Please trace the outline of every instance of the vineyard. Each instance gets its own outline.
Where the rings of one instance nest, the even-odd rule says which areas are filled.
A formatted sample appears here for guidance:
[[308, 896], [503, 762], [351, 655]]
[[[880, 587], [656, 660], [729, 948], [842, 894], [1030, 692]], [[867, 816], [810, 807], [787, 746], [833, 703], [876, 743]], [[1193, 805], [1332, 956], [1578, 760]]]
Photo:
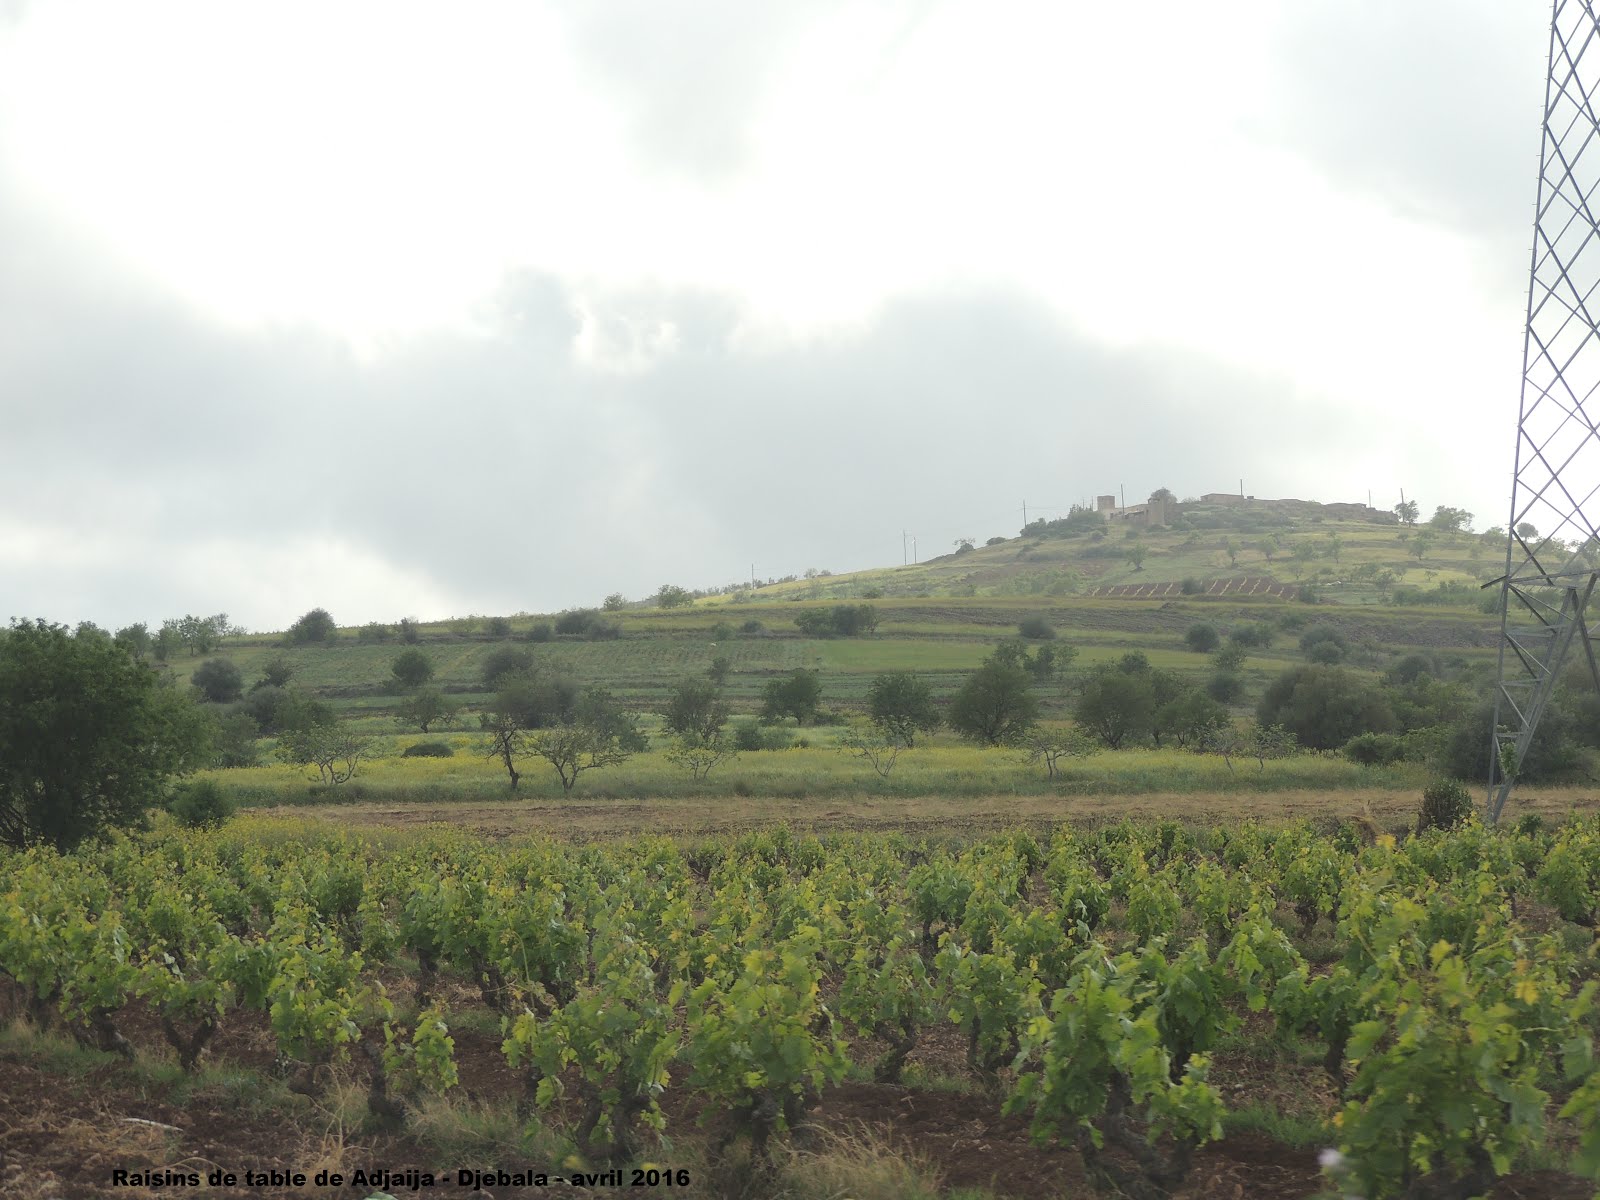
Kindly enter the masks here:
[[[1595, 927], [1600, 920], [1600, 823], [1427, 833], [1399, 844], [1355, 826], [1191, 829], [1168, 821], [1038, 837], [1019, 831], [961, 845], [890, 835], [797, 836], [783, 830], [690, 845], [655, 837], [580, 846], [547, 840], [493, 845], [448, 832], [371, 836], [254, 821], [204, 835], [158, 833], [63, 857], [36, 850], [0, 858], [0, 971], [13, 1004], [37, 1027], [61, 1026], [98, 1051], [198, 1070], [230, 1025], [269, 1030], [274, 1052], [264, 1067], [305, 1098], [358, 1084], [372, 1129], [402, 1129], [435, 1097], [459, 1089], [463, 1043], [475, 1037], [499, 1057], [500, 1102], [567, 1154], [541, 1166], [554, 1174], [677, 1160], [694, 1143], [698, 1178], [756, 1194], [782, 1157], [810, 1144], [848, 1079], [911, 1092], [934, 1081], [930, 1050], [971, 1106], [1022, 1122], [1062, 1176], [1140, 1198], [1180, 1194], [1206, 1174], [1208, 1144], [1264, 1119], [1248, 1092], [1219, 1080], [1219, 1063], [1253, 1055], [1256, 1070], [1289, 1071], [1304, 1102], [1298, 1140], [1342, 1155], [1333, 1168], [1355, 1195], [1479, 1196], [1501, 1176], [1539, 1167], [1545, 1194], [1588, 1195], [1570, 1174], [1600, 1178], [1600, 1075], [1594, 1074]], [[1036, 1188], [991, 1180], [993, 1194], [1039, 1194]], [[1315, 1168], [1287, 1193], [1316, 1194]]]

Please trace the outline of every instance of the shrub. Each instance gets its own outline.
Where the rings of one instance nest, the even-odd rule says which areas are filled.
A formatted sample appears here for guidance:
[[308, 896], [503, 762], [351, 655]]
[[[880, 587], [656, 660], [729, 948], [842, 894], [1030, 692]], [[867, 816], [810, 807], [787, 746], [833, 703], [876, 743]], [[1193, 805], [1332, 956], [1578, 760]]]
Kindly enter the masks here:
[[761, 751], [764, 747], [763, 731], [755, 722], [746, 720], [740, 722], [734, 726], [733, 737], [733, 743], [736, 750], [747, 752]]
[[337, 628], [332, 617], [325, 609], [316, 608], [302, 615], [287, 631], [287, 639], [290, 645], [303, 645], [313, 643], [327, 643], [337, 639]]
[[1338, 643], [1329, 640], [1315, 643], [1307, 652], [1307, 657], [1310, 662], [1325, 665], [1337, 665], [1343, 662], [1347, 655], [1347, 650]]
[[552, 641], [554, 637], [554, 630], [551, 624], [547, 622], [541, 622], [533, 625], [523, 636], [526, 641], [534, 643], [546, 643]]
[[190, 681], [208, 702], [224, 703], [239, 699], [243, 691], [243, 678], [241, 669], [230, 660], [218, 658], [206, 660], [195, 669]]
[[535, 660], [532, 651], [505, 646], [492, 652], [485, 661], [482, 671], [483, 690], [497, 691], [507, 679], [531, 671]]
[[416, 743], [406, 748], [402, 753], [402, 757], [415, 757], [446, 758], [454, 756], [454, 751], [451, 745], [444, 742], [435, 741]]
[[1235, 704], [1243, 698], [1245, 691], [1244, 681], [1238, 674], [1227, 671], [1219, 671], [1206, 681], [1205, 687], [1206, 693], [1214, 699], [1223, 704]]
[[389, 640], [393, 632], [389, 626], [381, 622], [374, 621], [364, 624], [358, 631], [358, 640], [364, 643], [376, 643]]
[[433, 678], [434, 666], [431, 659], [423, 652], [414, 648], [408, 648], [395, 657], [391, 665], [391, 672], [395, 680], [404, 688], [418, 688]]
[[1008, 539], [1002, 536], [997, 536], [986, 539], [985, 545], [987, 547], [1004, 544]]
[[1386, 697], [1377, 687], [1335, 666], [1307, 665], [1286, 670], [1267, 689], [1258, 705], [1257, 718], [1262, 726], [1283, 725], [1301, 745], [1315, 749], [1334, 749], [1365, 732], [1387, 732], [1395, 726], [1395, 717]]
[[512, 629], [510, 619], [503, 617], [495, 617], [487, 619], [485, 630], [489, 637], [497, 639], [502, 639], [510, 636]]
[[1210, 653], [1220, 645], [1221, 637], [1216, 627], [1208, 623], [1198, 623], [1190, 627], [1185, 634], [1185, 643], [1190, 649], [1199, 653]]
[[1241, 624], [1230, 633], [1229, 639], [1232, 643], [1248, 649], [1271, 647], [1275, 632], [1273, 625], [1268, 621]]
[[587, 634], [595, 623], [600, 621], [599, 609], [575, 609], [563, 612], [557, 616], [554, 625], [555, 634], [578, 636]]
[[759, 620], [754, 618], [744, 621], [740, 628], [740, 632], [749, 635], [759, 634], [765, 631], [764, 624]]
[[1473, 801], [1468, 789], [1460, 780], [1445, 777], [1429, 785], [1424, 791], [1418, 817], [1417, 830], [1419, 834], [1428, 829], [1452, 829], [1465, 822], [1473, 812]]
[[1304, 633], [1299, 640], [1299, 647], [1312, 662], [1331, 665], [1342, 662], [1348, 654], [1349, 646], [1344, 636], [1335, 629], [1328, 626], [1315, 626]]
[[176, 788], [169, 804], [169, 810], [178, 821], [187, 828], [210, 828], [222, 825], [234, 813], [234, 804], [218, 784], [210, 780], [197, 780]]
[[1239, 670], [1244, 664], [1246, 657], [1246, 652], [1243, 647], [1235, 643], [1230, 642], [1215, 653], [1213, 661], [1218, 670], [1232, 672]]
[[597, 619], [591, 623], [585, 633], [586, 640], [591, 641], [615, 640], [621, 637], [622, 629], [619, 623], [601, 620]]
[[411, 645], [417, 644], [421, 637], [419, 624], [409, 618], [402, 618], [398, 623], [397, 630], [401, 641], [406, 644]]
[[1195, 595], [1203, 592], [1203, 584], [1197, 579], [1193, 577], [1186, 577], [1181, 581], [1180, 588], [1182, 595]]
[[211, 754], [210, 765], [217, 768], [230, 769], [253, 767], [258, 765], [259, 755], [257, 740], [258, 728], [255, 720], [248, 711], [233, 710], [217, 720], [211, 731]]
[[1036, 640], [1048, 640], [1056, 637], [1056, 632], [1043, 616], [1035, 615], [1024, 618], [1018, 625], [1018, 632], [1021, 637]]
[[732, 639], [734, 632], [732, 625], [726, 622], [717, 622], [710, 631], [710, 637], [713, 642], [724, 642]]
[[1392, 734], [1368, 732], [1358, 735], [1347, 742], [1342, 749], [1343, 755], [1351, 761], [1363, 766], [1383, 766], [1402, 761], [1405, 756], [1404, 739]]

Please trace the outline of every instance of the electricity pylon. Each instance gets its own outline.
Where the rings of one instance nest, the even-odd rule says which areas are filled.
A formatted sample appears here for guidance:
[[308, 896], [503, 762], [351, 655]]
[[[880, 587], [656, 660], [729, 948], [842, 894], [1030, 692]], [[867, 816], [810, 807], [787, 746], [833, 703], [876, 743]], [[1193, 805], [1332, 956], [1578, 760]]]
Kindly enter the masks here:
[[1563, 669], [1578, 647], [1598, 688], [1600, 671], [1585, 614], [1600, 577], [1600, 530], [1600, 323], [1600, 100], [1600, 20], [1594, 0], [1554, 0], [1525, 337], [1523, 370], [1505, 572], [1500, 580], [1502, 628], [1490, 754], [1487, 817], [1498, 821]]

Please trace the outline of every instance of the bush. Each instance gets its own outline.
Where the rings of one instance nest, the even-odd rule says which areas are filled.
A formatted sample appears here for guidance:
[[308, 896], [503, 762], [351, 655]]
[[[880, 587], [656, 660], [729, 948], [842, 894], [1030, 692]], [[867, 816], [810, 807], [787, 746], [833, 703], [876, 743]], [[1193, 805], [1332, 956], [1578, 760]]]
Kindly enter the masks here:
[[749, 635], [753, 635], [763, 633], [765, 628], [763, 623], [757, 619], [748, 619], [740, 627], [740, 632]]
[[554, 637], [554, 630], [551, 624], [547, 622], [540, 622], [532, 626], [524, 635], [525, 640], [532, 643], [546, 643], [552, 641]]
[[1023, 619], [1018, 626], [1018, 633], [1022, 638], [1037, 640], [1048, 640], [1056, 637], [1056, 632], [1042, 615], [1034, 615]]
[[764, 747], [763, 740], [763, 731], [755, 722], [746, 720], [734, 725], [733, 738], [734, 749], [745, 752], [761, 751]]
[[234, 710], [217, 720], [211, 731], [211, 752], [210, 765], [216, 768], [231, 769], [254, 767], [259, 763], [259, 751], [257, 742], [258, 728], [255, 720], [248, 711]]
[[1199, 653], [1211, 653], [1221, 644], [1221, 637], [1216, 627], [1208, 623], [1199, 623], [1190, 627], [1185, 634], [1185, 643], [1190, 649]]
[[364, 643], [377, 643], [389, 640], [393, 632], [388, 625], [376, 621], [365, 623], [358, 631], [358, 640]]
[[510, 619], [503, 617], [495, 617], [487, 619], [485, 630], [488, 636], [495, 639], [503, 639], [510, 636], [512, 629]]
[[1245, 694], [1245, 682], [1238, 674], [1228, 671], [1218, 671], [1205, 683], [1205, 691], [1212, 699], [1224, 704], [1234, 704], [1239, 702]]
[[235, 806], [220, 786], [212, 780], [198, 780], [176, 788], [168, 807], [173, 816], [185, 827], [194, 829], [218, 827], [233, 815]]
[[416, 743], [406, 748], [402, 753], [401, 757], [413, 757], [446, 758], [454, 756], [454, 751], [451, 745], [444, 742], [435, 741]]
[[195, 669], [190, 681], [206, 700], [213, 703], [224, 703], [237, 700], [243, 693], [243, 678], [241, 669], [229, 659], [208, 659]]
[[1233, 629], [1229, 636], [1230, 642], [1247, 649], [1266, 648], [1271, 646], [1275, 633], [1273, 624], [1264, 621], [1244, 624]]
[[1363, 766], [1384, 766], [1403, 761], [1406, 752], [1403, 738], [1392, 734], [1376, 733], [1363, 733], [1349, 740], [1342, 749], [1343, 755], [1351, 761]]
[[1466, 785], [1457, 779], [1445, 778], [1430, 784], [1424, 791], [1418, 817], [1417, 830], [1419, 834], [1429, 829], [1452, 829], [1465, 822], [1473, 812], [1473, 801]]
[[591, 627], [601, 620], [599, 610], [593, 609], [576, 609], [566, 611], [558, 615], [554, 624], [555, 634], [574, 636], [580, 636], [589, 633]]
[[1286, 670], [1268, 687], [1257, 708], [1257, 720], [1263, 727], [1281, 725], [1292, 733], [1301, 745], [1314, 749], [1334, 749], [1365, 732], [1386, 733], [1397, 723], [1386, 696], [1376, 687], [1334, 666], [1308, 665]]
[[829, 609], [817, 609], [805, 610], [795, 616], [795, 624], [804, 632], [811, 636], [853, 636], [872, 632], [877, 626], [876, 610], [869, 604], [854, 605], [836, 605]]
[[1299, 640], [1299, 647], [1312, 662], [1328, 665], [1338, 664], [1347, 657], [1349, 649], [1347, 640], [1337, 630], [1327, 626], [1315, 626], [1304, 633]]
[[1200, 593], [1204, 590], [1204, 586], [1201, 581], [1193, 577], [1186, 577], [1181, 581], [1180, 588], [1182, 595], [1195, 595]]
[[397, 629], [401, 642], [412, 646], [420, 641], [421, 636], [419, 624], [409, 618], [402, 618], [398, 623]]
[[1343, 662], [1347, 655], [1347, 649], [1335, 642], [1329, 640], [1316, 643], [1307, 651], [1307, 657], [1310, 662], [1325, 665], [1337, 665]]
[[732, 639], [734, 632], [732, 625], [726, 622], [717, 622], [710, 631], [710, 639], [714, 642], [724, 642]]
[[302, 615], [287, 631], [287, 641], [292, 645], [302, 645], [314, 643], [325, 644], [337, 639], [337, 628], [332, 617], [325, 609], [316, 608]]
[[485, 691], [496, 691], [510, 678], [527, 673], [533, 668], [535, 660], [532, 651], [510, 647], [494, 650], [487, 658], [482, 669], [482, 683]]
[[434, 667], [431, 659], [423, 652], [413, 647], [401, 652], [391, 663], [391, 672], [394, 678], [403, 688], [416, 689], [431, 680], [434, 674]]

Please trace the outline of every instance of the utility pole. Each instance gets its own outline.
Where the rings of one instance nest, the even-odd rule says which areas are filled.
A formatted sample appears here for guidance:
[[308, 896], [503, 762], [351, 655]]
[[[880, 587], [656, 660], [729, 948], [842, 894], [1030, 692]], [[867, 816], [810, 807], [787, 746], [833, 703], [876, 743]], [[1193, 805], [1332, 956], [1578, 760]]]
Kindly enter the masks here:
[[1026, 501], [1024, 499], [1022, 506], [1023, 528], [1025, 529], [1028, 525]]
[[751, 575], [751, 584], [752, 590], [756, 590], [756, 582], [755, 565], [753, 561], [750, 567]]
[[1126, 509], [1125, 486], [1120, 484], [1119, 483], [1120, 507]]
[[917, 552], [917, 540], [914, 534], [911, 539], [912, 553], [912, 560], [914, 565], [918, 563]]
[[905, 530], [902, 530], [902, 541], [903, 565], [909, 565], [909, 559], [907, 549], [907, 534]]

